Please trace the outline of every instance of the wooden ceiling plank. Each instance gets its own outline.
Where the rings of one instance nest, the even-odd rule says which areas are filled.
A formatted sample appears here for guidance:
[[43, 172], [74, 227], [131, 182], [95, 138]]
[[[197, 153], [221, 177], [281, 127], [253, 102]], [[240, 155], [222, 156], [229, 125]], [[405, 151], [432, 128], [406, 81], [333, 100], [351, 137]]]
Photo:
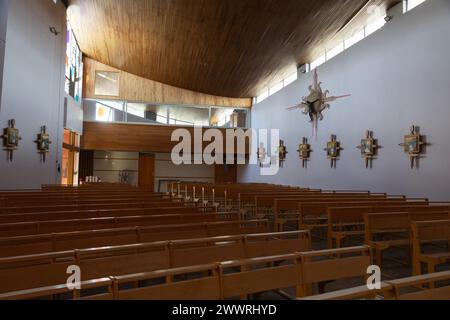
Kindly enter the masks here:
[[196, 0], [69, 0], [69, 18], [81, 48], [87, 56], [100, 62], [136, 75], [173, 86], [207, 94], [238, 98], [258, 95], [263, 88], [280, 80], [296, 69], [298, 65], [309, 62], [334, 41], [340, 41], [339, 34], [364, 22], [369, 18], [362, 8], [372, 5], [379, 6], [381, 10], [400, 0]]

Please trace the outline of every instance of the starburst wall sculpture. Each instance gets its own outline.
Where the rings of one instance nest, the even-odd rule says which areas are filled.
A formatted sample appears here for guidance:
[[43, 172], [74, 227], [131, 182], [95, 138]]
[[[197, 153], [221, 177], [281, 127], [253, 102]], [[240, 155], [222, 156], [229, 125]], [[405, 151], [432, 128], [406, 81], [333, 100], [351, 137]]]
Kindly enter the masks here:
[[350, 94], [339, 96], [328, 96], [330, 92], [327, 90], [323, 91], [321, 87], [322, 82], [319, 82], [317, 72], [318, 71], [314, 70], [313, 79], [313, 85], [309, 86], [310, 93], [307, 97], [303, 97], [301, 103], [295, 106], [287, 109], [290, 110], [301, 109], [305, 115], [309, 115], [313, 128], [313, 136], [316, 137], [317, 130], [318, 126], [318, 122], [324, 119], [323, 113], [325, 110], [330, 108], [330, 103], [339, 99], [351, 96]]

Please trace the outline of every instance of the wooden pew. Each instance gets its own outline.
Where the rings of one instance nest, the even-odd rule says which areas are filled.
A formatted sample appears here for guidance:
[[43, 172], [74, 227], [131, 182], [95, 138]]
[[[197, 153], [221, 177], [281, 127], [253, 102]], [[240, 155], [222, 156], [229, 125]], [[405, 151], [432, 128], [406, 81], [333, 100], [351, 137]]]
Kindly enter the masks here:
[[[157, 271], [141, 274], [121, 276], [112, 278], [113, 282], [113, 293], [114, 299], [121, 300], [217, 300], [221, 299], [221, 282], [218, 264], [208, 264], [210, 265], [195, 266], [165, 270]], [[129, 290], [121, 290], [119, 285], [134, 283], [137, 281], [149, 281], [164, 278], [164, 283], [158, 285], [145, 287]], [[185, 276], [202, 272], [203, 276], [183, 281], [174, 281], [173, 279], [178, 276]]]
[[[388, 281], [387, 284], [393, 286], [393, 291], [394, 299], [399, 300], [450, 300], [450, 287], [449, 283], [450, 279], [450, 271], [444, 271], [446, 272], [432, 273], [426, 275], [416, 276], [410, 278]], [[446, 285], [439, 287], [431, 285], [426, 289], [425, 284], [433, 284], [440, 281], [445, 281]], [[415, 291], [411, 293], [411, 289], [415, 289]]]
[[[430, 274], [383, 282], [380, 289], [371, 290], [366, 286], [347, 289], [299, 299], [300, 300], [310, 300], [321, 301], [332, 300], [374, 300], [372, 299], [382, 300], [450, 300], [450, 286], [447, 282], [450, 281], [450, 270], [444, 272], [434, 273]], [[446, 285], [435, 288], [426, 287], [427, 284], [439, 281], [446, 281]]]
[[345, 199], [352, 200], [362, 199], [359, 201], [363, 201], [367, 199], [376, 199], [383, 200], [388, 198], [385, 194], [348, 193], [310, 193], [280, 194], [256, 195], [254, 199], [256, 215], [261, 218], [266, 218], [266, 214], [275, 215], [280, 212], [281, 207], [282, 209], [283, 200], [294, 203], [294, 210], [297, 211], [299, 202], [310, 201], [344, 201]]
[[73, 196], [43, 195], [36, 197], [31, 197], [28, 195], [24, 194], [13, 199], [2, 197], [1, 207], [14, 207], [32, 205], [52, 205], [75, 204], [92, 204], [108, 202], [114, 203], [115, 202], [139, 202], [137, 201], [146, 202], [174, 202], [169, 199], [165, 199], [161, 196], [145, 195], [124, 195], [120, 194], [116, 195], [105, 195]]
[[[162, 271], [151, 274], [145, 274], [126, 276], [118, 279], [104, 278], [91, 281], [82, 282], [81, 286], [84, 290], [104, 288], [103, 293], [91, 295], [80, 298], [80, 291], [76, 290], [71, 292], [71, 299], [82, 300], [105, 300], [122, 299], [126, 296], [130, 299], [139, 299], [138, 295], [142, 295], [141, 299], [149, 299], [158, 289], [165, 288], [164, 295], [160, 300], [172, 300], [178, 294], [181, 300], [191, 300], [189, 295], [174, 293], [170, 289], [170, 281], [177, 275], [184, 275], [191, 272], [208, 274], [207, 278], [217, 275], [217, 269], [221, 265], [211, 264], [211, 265]], [[380, 289], [370, 290], [365, 286], [341, 290], [297, 299], [299, 301], [356, 300], [428, 300], [450, 300], [450, 285], [446, 285], [435, 288], [425, 287], [428, 283], [442, 281], [448, 282], [450, 278], [450, 271], [436, 273], [389, 281], [383, 282]], [[34, 299], [68, 293], [66, 284], [50, 287], [19, 291], [10, 293], [0, 294], [0, 300], [21, 300]], [[132, 289], [120, 298], [119, 293], [118, 284], [132, 283], [138, 280], [153, 278], [166, 278], [166, 283], [159, 286], [148, 287], [149, 295], [145, 294], [145, 289], [135, 293]], [[211, 297], [218, 299], [224, 298], [221, 296], [217, 297], [217, 287], [211, 292], [206, 286], [200, 285], [202, 292], [198, 295], [207, 297], [199, 300], [205, 300]], [[190, 289], [198, 284], [204, 284], [204, 281], [191, 280], [190, 282], [183, 282], [172, 288], [183, 288]], [[157, 295], [153, 300], [159, 300]], [[118, 293], [115, 297], [114, 292]]]
[[134, 208], [149, 208], [180, 207], [180, 208], [184, 207], [184, 203], [178, 203], [166, 200], [162, 201], [135, 201], [128, 199], [119, 199], [121, 200], [91, 203], [73, 204], [75, 203], [57, 204], [32, 205], [13, 207], [6, 207], [0, 208], [0, 215], [24, 213], [37, 213], [44, 212], [63, 211], [86, 210], [108, 210]]
[[[373, 206], [373, 207], [382, 206], [409, 206], [426, 205], [428, 200], [414, 200], [395, 198], [397, 199], [375, 200], [371, 200], [363, 201], [353, 200], [325, 202], [318, 202], [312, 203], [306, 202], [298, 202], [298, 209], [299, 211], [298, 218], [299, 229], [305, 229], [328, 228], [328, 208], [350, 207]], [[285, 220], [281, 219], [281, 223], [285, 223]]]
[[[330, 191], [324, 190], [282, 186], [274, 185], [255, 184], [241, 185], [222, 185], [200, 184], [181, 184], [181, 189], [185, 189], [184, 193], [190, 196], [188, 197], [198, 196], [201, 191], [204, 194], [211, 193], [215, 195], [216, 199], [220, 198], [225, 203], [229, 204], [238, 203], [234, 208], [240, 210], [244, 209], [253, 210], [256, 204], [255, 197], [258, 196], [271, 196], [278, 195], [282, 197], [309, 195], [328, 196], [347, 196], [351, 195], [364, 197], [375, 196], [385, 197], [385, 194], [372, 194], [368, 191], [348, 190], [337, 190]], [[218, 195], [223, 193], [222, 198]], [[191, 193], [187, 190], [192, 190]], [[208, 198], [212, 197], [204, 196]]]
[[[301, 231], [296, 231], [267, 234], [253, 234], [248, 236], [244, 239], [245, 245], [246, 257], [249, 258], [278, 255], [285, 254], [288, 252], [303, 252], [312, 250], [312, 244], [311, 235], [308, 230], [303, 230]], [[277, 238], [276, 242], [272, 241]], [[266, 243], [270, 243], [270, 245], [266, 245]]]
[[[80, 290], [75, 290], [68, 292], [67, 284], [60, 284], [60, 285], [31, 289], [23, 290], [0, 294], [0, 300], [28, 300], [48, 298], [53, 299], [54, 296], [70, 293], [71, 295], [71, 299], [75, 300], [80, 299], [81, 294]], [[103, 278], [80, 283], [84, 290], [95, 289], [95, 290], [104, 289], [105, 292], [89, 296], [89, 300], [114, 300], [113, 291], [113, 280], [109, 278]]]
[[[354, 248], [305, 252], [303, 253], [237, 261], [226, 262], [221, 265], [223, 279], [224, 297], [231, 298], [266, 291], [296, 286], [296, 296], [300, 297], [312, 294], [311, 284], [347, 278], [358, 277], [365, 277], [367, 268], [370, 264], [370, 251], [368, 247], [356, 247]], [[227, 270], [234, 270], [239, 267], [239, 271], [230, 273], [224, 272]], [[346, 254], [350, 254], [353, 256], [343, 257]], [[267, 267], [259, 267], [262, 265]]]
[[387, 283], [383, 282], [380, 289], [369, 289], [367, 285], [326, 293], [298, 299], [300, 301], [329, 301], [336, 300], [340, 301], [345, 300], [376, 300], [389, 299], [392, 295], [393, 287]]
[[168, 241], [101, 248], [97, 248], [4, 258], [0, 259], [0, 292], [14, 291], [60, 284], [68, 278], [66, 271], [70, 265], [76, 265], [80, 267], [82, 272], [82, 281], [85, 281], [112, 275], [117, 276], [163, 269], [184, 267], [224, 261], [267, 256], [307, 251], [311, 250], [311, 240], [308, 231], [296, 232], [230, 236], [172, 241]]
[[312, 295], [311, 289], [310, 285], [314, 283], [325, 283], [331, 281], [359, 276], [366, 280], [367, 276], [367, 269], [370, 265], [371, 261], [371, 254], [369, 246], [361, 246], [359, 247], [355, 247], [336, 249], [332, 249], [310, 252], [301, 254], [303, 268], [302, 272], [303, 281], [305, 284], [302, 291], [307, 295]]
[[[259, 192], [243, 193], [239, 193], [237, 197], [238, 209], [244, 213], [242, 214], [252, 214], [255, 218], [259, 212], [258, 208], [257, 197], [269, 196], [270, 198], [275, 197], [305, 197], [309, 196], [312, 197], [316, 195], [320, 197], [320, 192], [316, 191], [302, 191], [293, 190], [289, 191], [285, 191], [279, 192], [273, 191]], [[260, 208], [261, 206], [261, 199], [260, 201]]]
[[364, 214], [369, 213], [400, 212], [435, 212], [446, 211], [450, 208], [447, 206], [427, 206], [419, 202], [412, 201], [410, 202], [405, 202], [401, 205], [392, 205], [392, 203], [374, 203], [360, 204], [356, 203], [355, 206], [347, 204], [334, 207], [330, 205], [327, 209], [328, 214], [327, 221], [327, 234], [329, 248], [333, 248], [335, 239], [337, 247], [340, 247], [344, 239], [350, 236], [360, 235], [364, 235]]
[[217, 208], [213, 207], [165, 207], [161, 208], [155, 207], [153, 208], [127, 208], [121, 209], [83, 210], [61, 211], [40, 212], [34, 213], [4, 214], [0, 214], [0, 224], [5, 223], [34, 222], [40, 221], [57, 220], [85, 219], [90, 218], [114, 217], [137, 216], [149, 216], [175, 214], [215, 213]]
[[168, 240], [188, 239], [212, 237], [230, 235], [251, 234], [268, 233], [268, 228], [267, 221], [260, 220], [240, 222], [238, 221], [226, 222], [195, 223], [176, 225], [166, 225], [112, 229], [71, 232], [26, 236], [4, 238], [0, 238], [0, 257], [6, 257], [71, 250], [97, 247], [112, 246]]
[[[86, 300], [94, 300], [111, 299], [111, 292], [114, 299], [123, 300], [193, 300], [222, 299], [233, 298], [263, 291], [268, 291], [291, 287], [297, 287], [297, 298], [309, 293], [308, 287], [313, 283], [353, 277], [365, 277], [366, 270], [370, 263], [369, 247], [354, 247], [356, 248], [339, 249], [315, 252], [310, 252], [249, 259], [211, 264], [163, 270], [116, 277], [111, 277], [112, 284], [107, 281], [100, 282], [99, 287], [107, 287], [106, 292], [88, 294], [80, 298]], [[63, 290], [62, 286], [55, 286], [22, 291], [5, 293], [0, 295], [0, 299], [34, 299], [56, 294], [72, 293], [72, 298], [77, 299], [81, 296], [79, 291]], [[145, 283], [145, 286], [131, 288], [123, 285], [132, 285], [137, 282]], [[162, 282], [151, 284], [150, 281], [162, 278]], [[311, 261], [317, 257], [326, 257], [326, 260]], [[355, 256], [341, 257], [345, 254], [352, 254]], [[338, 264], [346, 268], [335, 268]], [[318, 268], [318, 272], [313, 272], [314, 268]]]
[[220, 265], [220, 272], [222, 279], [222, 298], [229, 298], [245, 297], [252, 294], [273, 290], [291, 287], [296, 287], [297, 294], [301, 294], [299, 288], [303, 285], [302, 276], [301, 260], [298, 254], [294, 253], [291, 254], [240, 260], [226, 262]]
[[84, 187], [78, 186], [80, 187], [74, 187], [69, 190], [68, 188], [54, 189], [36, 189], [14, 190], [0, 190], [0, 196], [15, 196], [20, 195], [24, 193], [29, 194], [58, 194], [71, 195], [101, 193], [129, 193], [158, 194], [156, 193], [152, 193], [145, 189], [140, 189], [136, 187], [126, 188], [100, 188]]
[[[310, 228], [308, 229], [323, 228], [327, 227], [327, 211], [329, 207], [357, 206], [372, 205], [405, 205], [407, 202], [411, 204], [421, 204], [421, 201], [414, 201], [408, 202], [407, 199], [401, 198], [388, 198], [384, 199], [376, 198], [326, 198], [322, 199], [293, 199], [289, 200], [285, 199], [279, 199], [275, 200], [276, 204], [276, 217], [277, 231], [282, 231], [288, 222], [297, 222], [299, 225], [299, 229]], [[293, 212], [281, 213], [283, 211], [296, 210]]]
[[[420, 221], [412, 222], [411, 226], [412, 232], [413, 254], [413, 275], [421, 275], [421, 264], [423, 263], [427, 265], [428, 273], [434, 273], [437, 265], [447, 262], [450, 258], [450, 253], [448, 249], [448, 245], [450, 240], [450, 220], [440, 220], [436, 221]], [[423, 245], [424, 243], [428, 244], [437, 242], [444, 242], [444, 244], [447, 248], [447, 250], [441, 248], [438, 252], [429, 253], [425, 252]]]
[[192, 214], [174, 214], [124, 217], [110, 217], [66, 220], [46, 221], [29, 222], [0, 224], [0, 237], [8, 237], [34, 235], [52, 233], [107, 229], [161, 225], [203, 222], [232, 221], [237, 221], [240, 216], [236, 213], [219, 214], [213, 213], [196, 213]]
[[24, 200], [27, 200], [32, 198], [37, 199], [41, 199], [47, 196], [52, 196], [60, 198], [71, 198], [76, 197], [83, 198], [81, 197], [91, 198], [101, 196], [109, 197], [113, 197], [119, 195], [124, 195], [132, 197], [148, 197], [146, 198], [155, 197], [163, 197], [163, 193], [153, 193], [146, 191], [138, 189], [131, 189], [126, 191], [120, 190], [104, 190], [100, 191], [96, 190], [90, 190], [71, 192], [45, 191], [31, 191], [9, 192], [4, 192], [0, 191], [0, 197], [9, 199], [14, 200], [18, 199], [20, 200], [26, 196]]
[[[382, 252], [392, 247], [407, 246], [409, 250], [413, 244], [410, 237], [411, 233], [411, 223], [414, 221], [428, 221], [449, 219], [448, 211], [433, 212], [438, 208], [430, 207], [412, 207], [410, 208], [401, 208], [404, 210], [409, 210], [409, 212], [397, 213], [387, 212], [389, 213], [366, 213], [364, 216], [365, 240], [365, 244], [370, 246], [374, 252], [375, 263], [382, 267]], [[395, 210], [396, 208], [379, 208], [378, 211], [390, 211], [389, 209]], [[383, 237], [393, 235], [396, 237], [386, 239]], [[417, 210], [419, 212], [413, 212]]]

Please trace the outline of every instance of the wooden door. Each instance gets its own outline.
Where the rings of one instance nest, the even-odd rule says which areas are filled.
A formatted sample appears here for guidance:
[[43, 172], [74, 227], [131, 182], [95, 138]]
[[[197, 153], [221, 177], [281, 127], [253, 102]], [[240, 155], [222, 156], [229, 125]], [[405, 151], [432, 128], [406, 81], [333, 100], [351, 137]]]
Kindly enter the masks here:
[[224, 184], [229, 183], [233, 184], [237, 183], [237, 165], [215, 165], [215, 183], [218, 184]]
[[139, 174], [138, 178], [139, 182], [139, 187], [154, 192], [155, 178], [155, 159], [153, 155], [145, 154], [139, 154]]
[[79, 180], [82, 181], [86, 181], [86, 177], [95, 175], [94, 174], [94, 151], [88, 150], [81, 150], [80, 152], [79, 169]]

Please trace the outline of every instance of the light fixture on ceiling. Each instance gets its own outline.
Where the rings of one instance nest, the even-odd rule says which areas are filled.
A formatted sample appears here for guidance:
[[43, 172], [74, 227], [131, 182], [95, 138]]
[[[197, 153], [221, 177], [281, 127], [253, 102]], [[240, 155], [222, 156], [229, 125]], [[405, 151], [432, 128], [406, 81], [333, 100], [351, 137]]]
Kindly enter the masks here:
[[308, 72], [308, 65], [306, 64], [302, 64], [298, 69], [299, 72], [304, 74]]

